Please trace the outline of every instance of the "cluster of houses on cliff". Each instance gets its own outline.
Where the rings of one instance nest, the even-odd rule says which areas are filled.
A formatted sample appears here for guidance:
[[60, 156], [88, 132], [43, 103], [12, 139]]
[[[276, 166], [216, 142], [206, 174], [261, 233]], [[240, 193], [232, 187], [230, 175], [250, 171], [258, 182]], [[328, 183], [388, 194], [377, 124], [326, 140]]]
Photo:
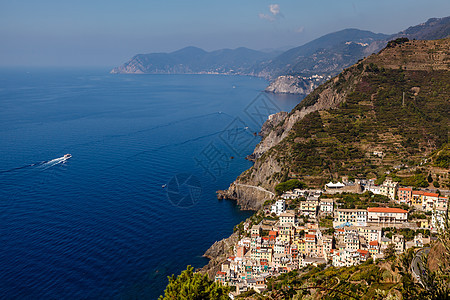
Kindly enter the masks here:
[[[426, 192], [414, 191], [409, 188], [400, 188], [388, 178], [380, 188], [380, 192], [396, 201], [414, 206], [423, 211], [433, 211], [433, 221], [425, 223], [408, 222], [408, 210], [388, 207], [369, 207], [365, 209], [341, 209], [331, 196], [321, 197], [322, 193], [333, 194], [345, 190], [360, 193], [371, 186], [366, 183], [366, 188], [360, 182], [352, 183], [331, 183], [326, 186], [325, 191], [296, 189], [279, 197], [265, 212], [268, 217], [259, 224], [252, 224], [248, 220], [244, 225], [244, 231], [234, 248], [234, 255], [229, 257], [215, 276], [216, 281], [236, 287], [234, 295], [253, 289], [258, 292], [265, 291], [268, 277], [313, 265], [326, 264], [338, 267], [357, 265], [371, 258], [376, 259], [383, 257], [385, 250], [389, 247], [400, 253], [409, 247], [420, 247], [430, 242], [430, 238], [419, 233], [410, 241], [406, 241], [404, 236], [400, 234], [383, 235], [383, 227], [416, 229], [421, 228], [431, 229], [431, 226], [440, 226], [443, 216], [439, 211], [447, 209], [448, 197]], [[319, 225], [324, 217], [332, 223], [332, 227]], [[302, 199], [296, 202], [295, 209], [286, 209], [287, 203], [291, 203], [296, 199]]]

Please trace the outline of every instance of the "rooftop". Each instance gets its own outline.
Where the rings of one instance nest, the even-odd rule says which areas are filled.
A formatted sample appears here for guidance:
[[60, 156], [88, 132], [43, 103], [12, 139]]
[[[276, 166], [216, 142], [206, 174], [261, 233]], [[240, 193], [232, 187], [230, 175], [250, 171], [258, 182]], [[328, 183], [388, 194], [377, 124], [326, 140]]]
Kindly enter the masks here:
[[368, 210], [366, 211], [371, 212], [375, 212], [392, 213], [407, 213], [407, 211], [402, 209], [397, 208], [381, 207], [370, 207], [366, 209]]

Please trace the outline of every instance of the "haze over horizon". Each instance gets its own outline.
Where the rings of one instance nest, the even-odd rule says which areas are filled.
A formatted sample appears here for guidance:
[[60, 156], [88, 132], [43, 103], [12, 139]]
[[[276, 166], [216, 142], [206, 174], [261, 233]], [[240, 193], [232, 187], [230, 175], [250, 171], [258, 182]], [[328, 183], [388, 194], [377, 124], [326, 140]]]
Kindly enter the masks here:
[[110, 67], [118, 65], [138, 53], [169, 52], [188, 46], [200, 47], [208, 51], [224, 48], [246, 47], [253, 49], [284, 48], [298, 46], [328, 33], [348, 28], [354, 28], [381, 33], [391, 34], [426, 21], [434, 17], [446, 17], [450, 11], [450, 2], [445, 0], [419, 1], [400, 0], [395, 2], [384, 0], [375, 2], [371, 1], [338, 1], [326, 0], [319, 2], [267, 1], [253, 0], [240, 3], [234, 0], [225, 2], [216, 2], [196, 0], [188, 2], [179, 0], [169, 1], [140, 1], [127, 2], [99, 0], [94, 3], [83, 0], [75, 2], [47, 0], [36, 2], [27, 0], [19, 2], [0, 0], [0, 66], [101, 66]]

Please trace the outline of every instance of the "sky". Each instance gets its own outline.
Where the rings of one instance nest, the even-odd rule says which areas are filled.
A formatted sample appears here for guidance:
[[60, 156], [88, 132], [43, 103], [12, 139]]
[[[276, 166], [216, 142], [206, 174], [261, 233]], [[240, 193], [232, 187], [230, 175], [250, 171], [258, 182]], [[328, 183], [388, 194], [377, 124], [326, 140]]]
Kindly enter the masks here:
[[286, 1], [246, 0], [189, 0], [88, 0], [0, 0], [0, 66], [103, 66], [111, 67], [119, 65], [138, 53], [169, 52], [188, 46], [197, 46], [208, 51], [225, 48], [247, 47], [254, 49], [284, 49], [301, 45], [325, 34], [347, 28], [355, 28], [388, 34], [400, 31], [423, 22], [432, 17], [445, 17], [450, 15], [450, 0], [444, 0], [317, 0], [313, 1], [295, 0]]

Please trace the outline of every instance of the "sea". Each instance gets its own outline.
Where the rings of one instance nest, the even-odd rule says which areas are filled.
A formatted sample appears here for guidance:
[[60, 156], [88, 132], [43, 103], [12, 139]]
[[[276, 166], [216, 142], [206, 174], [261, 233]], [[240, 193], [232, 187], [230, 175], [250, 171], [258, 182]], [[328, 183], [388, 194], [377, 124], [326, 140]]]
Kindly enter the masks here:
[[40, 68], [0, 69], [0, 299], [155, 299], [162, 294], [168, 281], [167, 276], [178, 274], [189, 265], [199, 269], [209, 261], [201, 255], [215, 242], [230, 235], [235, 225], [249, 217], [253, 212], [240, 210], [233, 200], [217, 200], [215, 191], [228, 187], [237, 176], [253, 164], [245, 158], [260, 140], [257, 133], [267, 116], [278, 111], [289, 111], [302, 100], [297, 96], [273, 95], [262, 92], [268, 82], [259, 78], [240, 76], [202, 75], [111, 75], [108, 69]]

